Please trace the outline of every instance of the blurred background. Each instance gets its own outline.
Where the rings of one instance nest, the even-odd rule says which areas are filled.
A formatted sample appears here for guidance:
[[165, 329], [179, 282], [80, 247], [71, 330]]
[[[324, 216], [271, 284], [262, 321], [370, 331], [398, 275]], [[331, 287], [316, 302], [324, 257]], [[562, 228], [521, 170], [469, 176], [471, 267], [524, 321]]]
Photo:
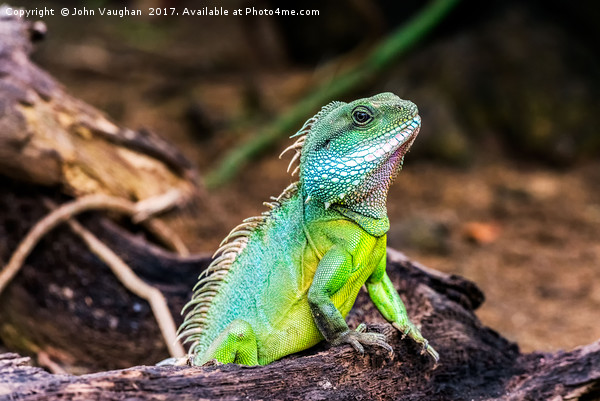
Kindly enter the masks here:
[[[351, 100], [388, 90], [419, 105], [424, 126], [389, 196], [390, 245], [431, 268], [467, 277], [478, 284], [488, 299], [477, 313], [484, 323], [520, 345], [523, 351], [568, 349], [600, 339], [600, 124], [600, 3], [592, 1], [457, 1], [409, 47], [382, 62], [373, 59], [381, 44], [411, 36], [401, 29], [435, 2], [370, 0], [277, 2], [273, 0], [201, 2], [183, 0], [121, 1], [98, 0], [85, 2], [87, 9], [143, 9], [143, 16], [44, 16], [49, 34], [37, 47], [34, 60], [64, 84], [70, 93], [103, 110], [119, 124], [133, 128], [147, 127], [174, 143], [198, 168], [207, 185], [206, 197], [219, 213], [199, 213], [186, 224], [193, 252], [213, 252], [224, 235], [244, 218], [263, 212], [262, 202], [277, 194], [293, 180], [286, 172], [287, 162], [276, 157], [291, 141], [287, 138], [329, 100]], [[236, 174], [221, 175], [222, 163], [235, 150], [265, 137], [269, 137]], [[216, 6], [229, 10], [230, 16], [148, 16], [148, 7], [210, 9]], [[318, 16], [232, 16], [232, 10], [249, 8], [319, 10]], [[79, 1], [13, 1], [11, 5], [27, 7], [83, 8]], [[355, 83], [338, 89], [348, 72], [367, 71]], [[318, 105], [306, 101], [312, 98], [327, 99]]]

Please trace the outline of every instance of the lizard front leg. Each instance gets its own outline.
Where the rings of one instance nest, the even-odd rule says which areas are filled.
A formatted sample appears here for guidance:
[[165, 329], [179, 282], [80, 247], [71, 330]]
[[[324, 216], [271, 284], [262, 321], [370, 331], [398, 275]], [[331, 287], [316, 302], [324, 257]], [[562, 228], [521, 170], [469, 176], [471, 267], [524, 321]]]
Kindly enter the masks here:
[[353, 269], [352, 255], [341, 247], [336, 245], [331, 248], [320, 260], [308, 293], [308, 301], [315, 324], [325, 339], [333, 345], [349, 343], [361, 354], [365, 353], [362, 344], [381, 346], [390, 352], [394, 352], [385, 340], [385, 336], [378, 333], [365, 333], [363, 324], [355, 331], [350, 330], [343, 317], [330, 298], [345, 285], [350, 277]]
[[384, 318], [390, 322], [397, 329], [403, 333], [403, 337], [407, 335], [423, 347], [423, 352], [427, 352], [437, 363], [439, 359], [439, 355], [422, 335], [417, 327], [410, 321], [404, 305], [399, 295], [386, 272], [386, 256], [384, 254], [376, 269], [367, 280], [366, 285], [367, 289], [372, 300]]

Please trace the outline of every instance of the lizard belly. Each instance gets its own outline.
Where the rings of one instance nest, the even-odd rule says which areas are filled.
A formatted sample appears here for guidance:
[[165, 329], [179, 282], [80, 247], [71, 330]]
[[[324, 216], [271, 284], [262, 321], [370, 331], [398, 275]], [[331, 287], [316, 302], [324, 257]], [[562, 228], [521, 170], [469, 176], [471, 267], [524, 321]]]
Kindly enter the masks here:
[[[259, 344], [259, 364], [266, 364], [290, 354], [305, 350], [321, 342], [324, 338], [317, 328], [309, 306], [306, 293], [303, 293], [287, 311], [283, 319], [272, 325], [270, 331], [262, 334]], [[368, 276], [368, 269], [363, 269], [354, 273], [351, 279], [337, 292], [332, 297], [332, 302], [345, 318], [352, 308], [359, 291]], [[258, 324], [259, 327], [265, 327], [265, 324]]]
[[284, 318], [267, 333], [259, 341], [259, 364], [266, 364], [290, 354], [304, 350], [313, 346], [324, 339], [315, 324], [305, 295], [297, 300], [287, 312]]
[[[293, 292], [296, 296], [278, 301], [279, 307], [274, 309], [268, 325], [264, 320], [256, 326], [263, 328], [269, 327], [269, 330], [259, 333], [259, 364], [267, 364], [284, 356], [310, 348], [324, 339], [316, 325], [309, 306], [307, 294], [319, 261], [318, 257], [308, 246], [304, 252], [304, 259], [303, 276], [301, 280], [297, 280], [298, 288], [289, 288], [282, 292], [280, 287], [284, 281], [289, 284], [293, 281], [291, 276], [288, 280], [277, 281], [278, 285], [268, 290], [264, 294], [284, 293], [289, 294]], [[334, 305], [345, 318], [353, 306], [359, 291], [367, 279], [372, 273], [382, 255], [373, 248], [356, 254], [354, 270], [347, 281], [331, 298]], [[273, 306], [273, 298], [269, 298], [269, 303]]]

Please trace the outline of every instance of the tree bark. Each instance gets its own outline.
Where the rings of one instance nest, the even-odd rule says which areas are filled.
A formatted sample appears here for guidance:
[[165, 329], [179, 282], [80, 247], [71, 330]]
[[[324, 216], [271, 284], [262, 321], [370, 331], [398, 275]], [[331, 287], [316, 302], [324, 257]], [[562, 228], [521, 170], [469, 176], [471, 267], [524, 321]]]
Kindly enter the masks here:
[[568, 352], [520, 354], [517, 346], [481, 324], [473, 311], [483, 300], [483, 295], [474, 284], [464, 279], [430, 270], [408, 260], [400, 252], [389, 250], [389, 274], [404, 299], [411, 316], [441, 355], [440, 364], [435, 369], [430, 359], [409, 339], [401, 340], [400, 335], [379, 316], [365, 292], [361, 292], [348, 320], [352, 327], [363, 321], [370, 322], [369, 330], [384, 332], [396, 352], [392, 360], [377, 349], [368, 349], [364, 356], [357, 354], [350, 346], [332, 347], [323, 344], [296, 355], [289, 356], [264, 367], [244, 367], [231, 364], [202, 367], [170, 367], [138, 366], [127, 369], [89, 374], [81, 376], [54, 375], [29, 365], [28, 360], [15, 354], [0, 354], [0, 398], [20, 400], [134, 400], [158, 399], [165, 400], [235, 399], [386, 400], [591, 400], [600, 398], [600, 341]]

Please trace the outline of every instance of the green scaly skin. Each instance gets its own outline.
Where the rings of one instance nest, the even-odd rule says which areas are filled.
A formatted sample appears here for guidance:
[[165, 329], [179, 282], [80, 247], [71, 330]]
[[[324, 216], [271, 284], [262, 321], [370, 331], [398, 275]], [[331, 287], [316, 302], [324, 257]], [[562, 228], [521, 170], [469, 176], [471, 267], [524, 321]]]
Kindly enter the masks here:
[[420, 122], [416, 105], [389, 93], [382, 94], [348, 103], [334, 102], [326, 106], [301, 128], [297, 142], [289, 148], [298, 152], [290, 164], [300, 158], [300, 179], [270, 204], [272, 210], [259, 217], [248, 219], [227, 237], [207, 273], [202, 275], [193, 298], [186, 307], [189, 311], [180, 330], [181, 336], [192, 342], [190, 354], [192, 364], [201, 365], [214, 359], [222, 363], [265, 365], [285, 356], [311, 347], [324, 339], [334, 345], [350, 344], [362, 354], [364, 344], [379, 346], [393, 353], [382, 334], [365, 332], [364, 325], [352, 331], [344, 320], [354, 303], [359, 290], [365, 284], [372, 300], [384, 317], [400, 331], [421, 345], [437, 361], [439, 356], [408, 317], [405, 307], [386, 273], [386, 233], [390, 227], [385, 204], [389, 187], [402, 166], [403, 158], [418, 133]]

